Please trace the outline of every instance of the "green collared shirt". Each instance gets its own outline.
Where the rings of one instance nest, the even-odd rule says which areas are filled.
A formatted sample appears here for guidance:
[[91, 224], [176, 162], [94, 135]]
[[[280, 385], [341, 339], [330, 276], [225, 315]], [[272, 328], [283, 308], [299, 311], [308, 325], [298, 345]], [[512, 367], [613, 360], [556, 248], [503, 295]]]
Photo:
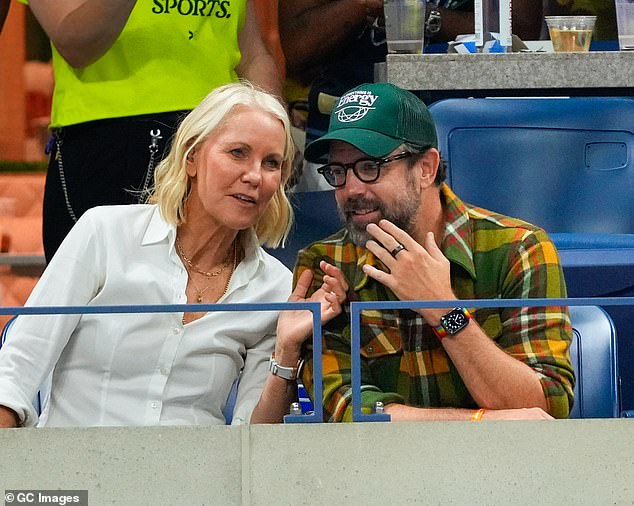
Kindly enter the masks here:
[[[441, 190], [446, 226], [442, 250], [451, 263], [451, 282], [454, 293], [460, 299], [529, 298], [566, 298], [564, 278], [556, 249], [543, 230], [530, 224], [463, 203], [444, 184]], [[417, 312], [409, 310], [362, 311], [361, 320], [361, 337], [362, 407], [368, 412], [377, 400], [387, 404], [395, 402], [418, 407], [477, 408], [459, 373], [430, 327]], [[572, 331], [567, 308], [550, 306], [545, 308], [484, 308], [470, 311], [486, 334], [511, 356], [531, 367], [539, 377], [547, 400], [549, 414], [559, 418], [567, 418], [573, 402], [574, 374], [569, 356]], [[364, 274], [361, 267], [366, 264], [385, 269], [370, 251], [353, 244], [346, 229], [299, 252], [294, 281], [308, 267], [315, 273], [309, 294], [321, 286], [323, 273], [319, 267], [319, 261], [323, 259], [341, 268], [349, 284], [348, 301], [391, 301], [398, 300], [391, 290]], [[347, 421], [352, 419], [351, 393], [350, 308], [347, 303], [343, 313], [325, 326], [323, 335], [324, 411], [331, 421]], [[312, 394], [312, 371], [311, 350], [307, 350], [303, 377], [305, 384]]]

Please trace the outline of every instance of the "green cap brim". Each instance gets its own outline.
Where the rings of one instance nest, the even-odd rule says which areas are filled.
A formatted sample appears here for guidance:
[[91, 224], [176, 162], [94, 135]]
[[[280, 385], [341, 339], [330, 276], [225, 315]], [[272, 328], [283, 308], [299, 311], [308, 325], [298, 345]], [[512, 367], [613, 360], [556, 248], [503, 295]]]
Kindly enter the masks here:
[[325, 160], [325, 156], [329, 150], [330, 141], [336, 140], [348, 143], [369, 156], [378, 158], [386, 156], [404, 143], [402, 139], [396, 139], [387, 135], [371, 130], [355, 128], [340, 128], [329, 133], [310, 143], [306, 148], [304, 154], [304, 158], [310, 162], [317, 163]]

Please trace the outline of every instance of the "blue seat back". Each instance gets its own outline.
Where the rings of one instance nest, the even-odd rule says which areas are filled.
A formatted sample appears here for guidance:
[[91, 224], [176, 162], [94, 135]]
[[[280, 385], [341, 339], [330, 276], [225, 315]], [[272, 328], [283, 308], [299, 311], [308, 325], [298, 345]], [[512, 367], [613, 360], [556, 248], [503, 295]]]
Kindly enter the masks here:
[[592, 97], [588, 98], [494, 99], [449, 99], [431, 104], [430, 110], [437, 127], [441, 154], [448, 164], [448, 183], [464, 201], [502, 213], [520, 218], [540, 226], [549, 232], [589, 232], [634, 233], [634, 113], [634, 98]]
[[236, 401], [238, 388], [240, 377], [238, 377], [233, 383], [225, 405], [223, 409], [223, 414], [227, 425], [231, 424]]
[[292, 194], [290, 198], [295, 214], [295, 220], [284, 248], [268, 249], [270, 253], [283, 262], [292, 271], [296, 261], [298, 251], [312, 243], [333, 234], [342, 227], [337, 211], [337, 207], [334, 195], [334, 190], [298, 192]]
[[569, 418], [607, 418], [618, 417], [620, 413], [617, 372], [618, 365], [616, 335], [615, 329], [612, 321], [608, 314], [601, 308], [594, 306], [572, 306], [570, 312], [573, 329], [573, 339], [570, 349], [571, 360], [576, 374], [576, 383], [574, 391], [574, 404]]

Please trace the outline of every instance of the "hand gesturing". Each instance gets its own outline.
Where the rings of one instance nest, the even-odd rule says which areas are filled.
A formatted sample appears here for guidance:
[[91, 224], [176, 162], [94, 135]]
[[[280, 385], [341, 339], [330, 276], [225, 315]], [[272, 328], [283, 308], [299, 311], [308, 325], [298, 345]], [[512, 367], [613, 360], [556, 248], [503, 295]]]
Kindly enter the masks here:
[[[324, 261], [320, 261], [320, 267], [324, 273], [322, 286], [309, 297], [305, 298], [313, 279], [313, 273], [310, 269], [305, 271], [300, 275], [296, 287], [287, 301], [291, 302], [321, 302], [321, 324], [326, 323], [341, 313], [341, 305], [347, 298], [348, 285], [340, 269]], [[278, 341], [280, 345], [298, 349], [306, 338], [312, 333], [312, 315], [310, 311], [298, 310], [300, 311], [284, 311], [279, 314], [277, 330]]]
[[369, 223], [367, 230], [375, 239], [367, 242], [366, 247], [390, 270], [387, 273], [367, 264], [363, 267], [364, 273], [391, 289], [400, 300], [452, 300], [456, 299], [451, 287], [450, 270], [450, 263], [439, 248], [431, 231], [427, 233], [421, 245], [406, 232], [387, 220], [381, 220], [378, 225]]

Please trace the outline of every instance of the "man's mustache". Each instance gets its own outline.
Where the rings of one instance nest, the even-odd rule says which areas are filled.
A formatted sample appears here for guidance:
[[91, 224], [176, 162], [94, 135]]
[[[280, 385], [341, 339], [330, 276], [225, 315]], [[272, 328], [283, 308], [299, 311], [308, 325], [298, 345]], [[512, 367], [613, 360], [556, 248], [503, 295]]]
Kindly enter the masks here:
[[384, 211], [382, 203], [376, 199], [366, 198], [351, 198], [347, 199], [343, 206], [342, 211], [346, 217], [360, 210], [364, 210], [377, 208], [381, 214], [384, 214]]

